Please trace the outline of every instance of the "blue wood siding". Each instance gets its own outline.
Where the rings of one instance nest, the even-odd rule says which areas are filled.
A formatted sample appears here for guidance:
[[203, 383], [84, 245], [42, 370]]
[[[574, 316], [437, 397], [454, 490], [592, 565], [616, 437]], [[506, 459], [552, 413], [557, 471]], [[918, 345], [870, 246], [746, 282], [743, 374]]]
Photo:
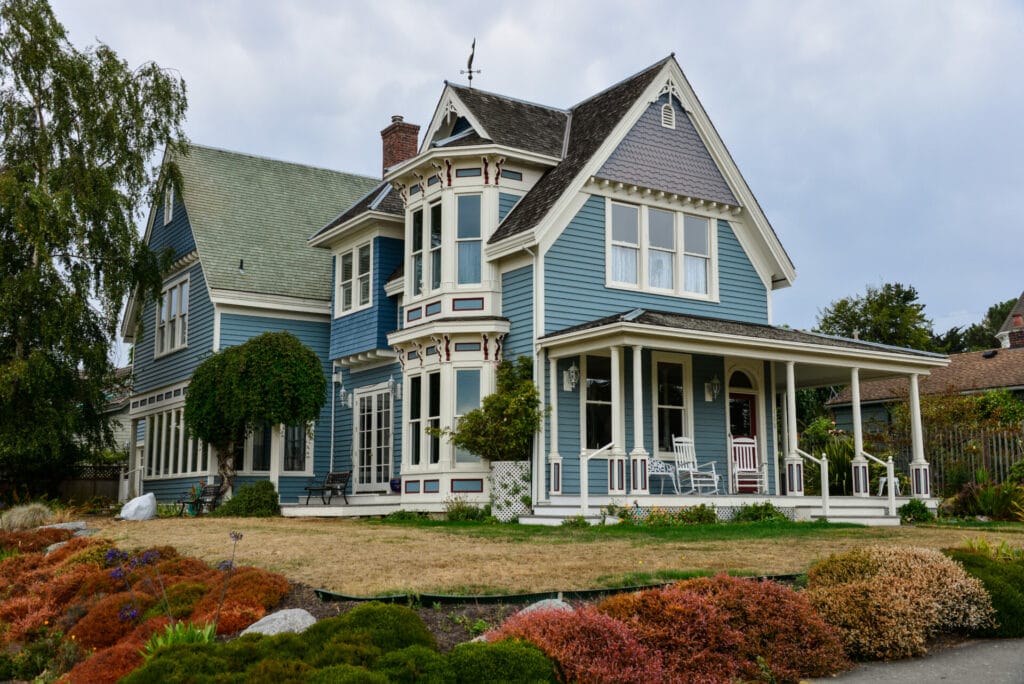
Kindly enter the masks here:
[[[354, 470], [353, 455], [353, 447], [355, 439], [353, 419], [355, 411], [337, 403], [335, 411], [335, 445], [334, 470]], [[346, 368], [341, 369], [343, 385], [347, 391], [353, 392], [365, 387], [387, 382], [392, 376], [396, 382], [402, 382], [402, 368], [398, 362], [365, 370], [353, 370]], [[402, 428], [402, 413], [401, 386], [393, 398], [392, 431], [392, 478], [399, 477], [401, 468]]]
[[605, 284], [605, 198], [591, 196], [545, 255], [545, 334], [638, 307], [647, 309], [767, 324], [767, 292], [727, 222], [718, 221], [719, 303], [643, 292], [609, 288]]
[[372, 291], [372, 307], [332, 320], [330, 351], [330, 358], [335, 359], [370, 350], [388, 348], [386, 334], [396, 329], [397, 304], [384, 293], [384, 287], [388, 278], [403, 261], [403, 240], [377, 237], [373, 240]]
[[169, 384], [187, 380], [200, 362], [212, 352], [214, 309], [209, 297], [201, 265], [197, 261], [189, 269], [189, 304], [187, 338], [187, 346], [159, 358], [154, 358], [156, 319], [156, 302], [150, 301], [143, 306], [141, 334], [137, 336], [134, 351], [134, 392], [138, 394]]
[[580, 386], [573, 392], [565, 392], [560, 381], [562, 372], [568, 369], [574, 361], [579, 368], [580, 361], [578, 357], [557, 360], [557, 376], [559, 380], [557, 392], [558, 409], [557, 418], [559, 427], [558, 440], [558, 451], [562, 459], [562, 491], [566, 494], [579, 493], [579, 455], [581, 450], [580, 433]]
[[522, 197], [519, 195], [508, 193], [499, 193], [498, 208], [498, 221], [501, 222], [518, 202]]
[[190, 225], [186, 210], [176, 192], [171, 222], [164, 226], [164, 214], [162, 194], [154, 212], [153, 226], [150, 236], [149, 244], [150, 248], [159, 253], [168, 248], [172, 249], [175, 260], [187, 254], [195, 249], [194, 237]]
[[153, 493], [158, 502], [165, 503], [173, 502], [188, 494], [189, 490], [201, 480], [207, 480], [207, 476], [190, 475], [186, 477], [153, 479], [144, 480], [143, 487], [143, 493]]
[[513, 359], [521, 355], [533, 356], [533, 266], [530, 265], [502, 273], [502, 315], [510, 320], [510, 331], [504, 346], [505, 358]]
[[[890, 423], [891, 419], [887, 405], [883, 403], [861, 404], [861, 415], [862, 427], [865, 432], [876, 432]], [[835, 407], [832, 411], [836, 427], [852, 434], [854, 427], [852, 407], [848, 405]]]
[[[329, 430], [331, 411], [331, 365], [328, 355], [330, 324], [326, 322], [296, 320], [263, 316], [250, 316], [238, 314], [222, 314], [221, 319], [221, 348], [238, 345], [264, 332], [291, 332], [305, 345], [314, 351], [320, 359], [325, 376], [328, 380], [325, 392], [325, 402], [314, 428], [313, 469], [317, 478], [328, 471], [330, 458], [330, 434]], [[279, 492], [282, 503], [293, 503], [306, 493], [301, 489], [310, 479], [306, 476], [295, 476], [282, 473], [279, 486]], [[257, 476], [253, 479], [268, 479]]]

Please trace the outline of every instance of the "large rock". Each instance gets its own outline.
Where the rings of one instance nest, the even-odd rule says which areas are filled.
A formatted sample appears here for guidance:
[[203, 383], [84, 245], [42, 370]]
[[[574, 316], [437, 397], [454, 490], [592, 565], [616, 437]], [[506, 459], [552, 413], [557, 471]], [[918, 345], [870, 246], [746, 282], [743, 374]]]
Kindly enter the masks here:
[[301, 633], [317, 621], [308, 611], [301, 609], [286, 609], [268, 615], [242, 631], [241, 635], [250, 634], [274, 635], [287, 632], [296, 633]]
[[58, 523], [41, 526], [41, 529], [62, 529], [71, 530], [75, 532], [87, 529], [87, 523], [83, 521], [72, 521], [70, 522]]
[[148, 493], [129, 501], [121, 508], [120, 517], [125, 520], [134, 520], [141, 521], [153, 519], [157, 516], [157, 503], [154, 493]]

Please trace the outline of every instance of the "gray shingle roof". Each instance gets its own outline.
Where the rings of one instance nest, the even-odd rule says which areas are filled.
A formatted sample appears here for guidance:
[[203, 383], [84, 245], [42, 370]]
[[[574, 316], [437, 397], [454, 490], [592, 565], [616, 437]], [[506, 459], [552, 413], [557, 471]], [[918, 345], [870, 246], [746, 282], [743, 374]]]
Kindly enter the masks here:
[[679, 105], [678, 100], [672, 98], [675, 115], [675, 128], [666, 128], [661, 121], [661, 110], [667, 99], [663, 98], [651, 104], [597, 173], [598, 177], [687, 196], [720, 202], [735, 206], [739, 204], [711, 156], [687, 113]]
[[[326, 251], [308, 248], [307, 238], [338, 214], [339, 209], [349, 206], [381, 182], [376, 179], [192, 144], [189, 155], [177, 159], [183, 178], [182, 196], [195, 238], [208, 286], [217, 289], [325, 300], [331, 297], [331, 256]], [[239, 262], [244, 262], [244, 273], [239, 272]]]
[[374, 211], [394, 215], [398, 217], [404, 217], [404, 206], [398, 192], [387, 182], [383, 182], [375, 186], [354, 204], [336, 217], [314, 234], [311, 239], [316, 237], [369, 211]]
[[639, 309], [635, 309], [595, 320], [545, 335], [542, 340], [574, 332], [598, 328], [622, 322], [627, 322], [656, 327], [723, 334], [732, 336], [842, 348], [864, 351], [882, 351], [902, 353], [927, 358], [942, 359], [945, 355], [892, 346], [761, 324], [747, 323], [714, 318]]
[[574, 106], [570, 111], [569, 140], [565, 156], [559, 164], [545, 173], [534, 186], [513, 209], [490, 238], [488, 243], [495, 243], [511, 236], [530, 229], [543, 218], [593, 156], [625, 114], [662, 68], [673, 56], [669, 56], [637, 74]]
[[[495, 143], [555, 157], [561, 157], [564, 136], [568, 114], [563, 110], [527, 102], [479, 90], [448, 83], [448, 85], [472, 113]], [[479, 144], [482, 139], [478, 139], [475, 143], [456, 141], [456, 145]]]

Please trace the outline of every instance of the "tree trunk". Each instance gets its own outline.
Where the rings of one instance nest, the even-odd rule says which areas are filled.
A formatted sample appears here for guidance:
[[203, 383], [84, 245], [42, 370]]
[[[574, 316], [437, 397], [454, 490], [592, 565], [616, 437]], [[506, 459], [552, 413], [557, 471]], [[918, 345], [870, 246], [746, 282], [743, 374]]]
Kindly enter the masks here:
[[233, 483], [235, 475], [234, 460], [234, 443], [232, 443], [225, 451], [217, 450], [218, 464], [218, 474], [221, 480], [221, 488], [220, 492], [222, 497], [233, 491]]

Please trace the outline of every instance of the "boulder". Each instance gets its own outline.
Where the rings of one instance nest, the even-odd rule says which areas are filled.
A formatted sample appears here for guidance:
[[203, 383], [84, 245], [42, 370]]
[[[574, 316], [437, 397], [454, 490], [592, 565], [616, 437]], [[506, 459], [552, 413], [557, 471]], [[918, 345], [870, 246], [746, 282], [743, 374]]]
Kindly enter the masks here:
[[301, 609], [286, 609], [268, 615], [246, 628], [240, 635], [253, 634], [274, 635], [287, 632], [296, 633], [301, 633], [317, 621], [308, 611]]
[[572, 606], [561, 599], [556, 598], [554, 599], [544, 599], [534, 603], [524, 608], [519, 612], [526, 613], [537, 610], [546, 609], [552, 609], [563, 610], [573, 612], [574, 610]]
[[149, 520], [155, 518], [157, 514], [157, 503], [154, 493], [148, 493], [130, 500], [123, 506], [120, 513], [120, 517], [125, 520], [135, 520], [140, 521]]

